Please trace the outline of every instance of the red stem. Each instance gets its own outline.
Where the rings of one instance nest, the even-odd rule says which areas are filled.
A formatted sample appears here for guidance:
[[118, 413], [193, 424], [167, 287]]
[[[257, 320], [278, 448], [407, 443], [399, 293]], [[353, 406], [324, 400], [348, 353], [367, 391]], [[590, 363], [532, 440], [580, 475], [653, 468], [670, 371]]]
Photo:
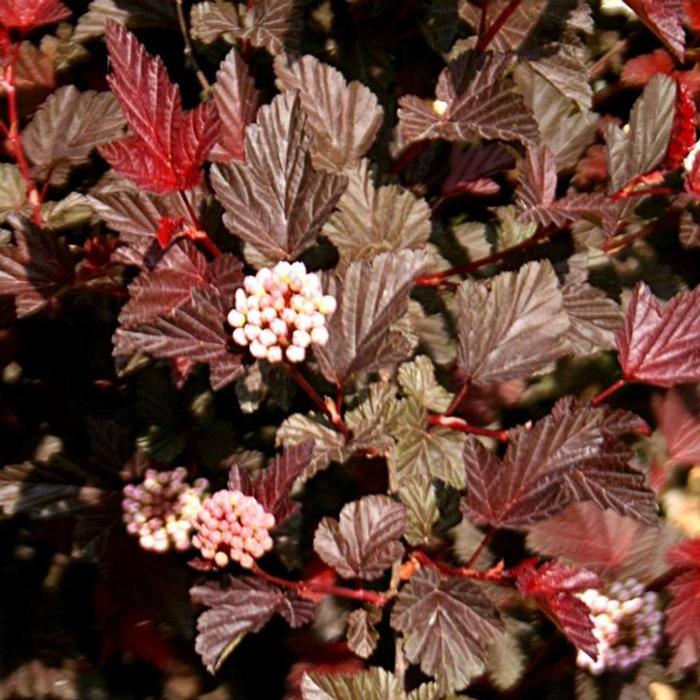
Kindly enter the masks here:
[[179, 195], [188, 213], [192, 224], [196, 230], [196, 234], [192, 238], [202, 243], [207, 250], [215, 257], [221, 256], [221, 252], [204, 230], [200, 221], [186, 193], [180, 190]]
[[285, 362], [285, 365], [296, 384], [304, 391], [314, 404], [329, 420], [334, 427], [348, 440], [352, 437], [351, 432], [340, 415], [332, 412], [320, 396], [306, 379], [296, 368], [293, 364]]
[[510, 585], [512, 580], [512, 576], [503, 570], [502, 565], [498, 565], [487, 571], [483, 571], [467, 567], [456, 567], [440, 562], [433, 561], [427, 554], [419, 550], [417, 550], [412, 553], [412, 558], [420, 564], [447, 576], [461, 577], [484, 581], [489, 581], [504, 585]]
[[444, 414], [446, 416], [451, 416], [454, 412], [459, 406], [464, 398], [467, 394], [471, 385], [469, 381], [465, 381], [462, 385], [457, 393], [454, 397]]
[[520, 4], [521, 0], [511, 0], [501, 13], [489, 27], [487, 31], [480, 36], [475, 48], [476, 53], [482, 53], [488, 46], [508, 20]]
[[465, 565], [466, 568], [470, 568], [477, 560], [479, 556], [487, 545], [489, 544], [495, 533], [494, 527], [490, 526], [482, 540]]
[[19, 125], [19, 117], [15, 82], [16, 68], [19, 52], [19, 44], [15, 44], [12, 49], [10, 59], [5, 67], [3, 76], [1, 81], [7, 95], [9, 127], [7, 131], [7, 137], [12, 154], [16, 161], [27, 190], [27, 198], [33, 209], [33, 214], [32, 218], [35, 224], [41, 225], [43, 221], [41, 210], [41, 200], [35, 183], [31, 176], [30, 169], [22, 146]]
[[617, 237], [614, 236], [610, 238], [601, 246], [601, 250], [607, 253], [617, 252], [631, 243], [644, 238], [652, 234], [655, 230], [655, 225], [650, 225], [645, 227], [644, 227], [638, 231], [625, 236]]
[[465, 275], [483, 267], [500, 261], [506, 258], [512, 253], [529, 249], [563, 229], [557, 229], [553, 227], [547, 227], [530, 238], [523, 242], [511, 247], [498, 252], [486, 257], [464, 265], [455, 267], [430, 275], [421, 276], [417, 278], [415, 282], [417, 286], [438, 286], [444, 283], [447, 278], [454, 275]]
[[287, 589], [296, 591], [301, 597], [314, 600], [320, 595], [331, 595], [368, 603], [381, 608], [389, 602], [390, 597], [386, 595], [361, 588], [353, 589], [330, 584], [310, 583], [303, 581], [292, 581], [267, 573], [255, 563], [251, 571], [261, 578], [273, 584]]
[[597, 406], [614, 394], [623, 387], [627, 384], [626, 379], [620, 379], [612, 385], [608, 387], [595, 396], [591, 401], [592, 406]]
[[486, 26], [487, 16], [488, 10], [489, 0], [483, 0], [481, 11], [479, 27], [478, 32], [479, 37], [483, 36], [486, 30]]
[[427, 421], [429, 425], [436, 425], [468, 434], [472, 434], [487, 437], [503, 442], [508, 442], [509, 438], [508, 431], [504, 430], [491, 430], [471, 425], [461, 418], [443, 415], [429, 415]]

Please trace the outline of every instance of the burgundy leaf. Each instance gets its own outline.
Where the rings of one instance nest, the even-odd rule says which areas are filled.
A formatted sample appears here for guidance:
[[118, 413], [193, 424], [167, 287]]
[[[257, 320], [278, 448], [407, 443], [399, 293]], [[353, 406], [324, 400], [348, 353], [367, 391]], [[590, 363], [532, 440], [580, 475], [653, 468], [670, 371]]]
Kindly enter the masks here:
[[693, 465], [700, 462], [700, 413], [696, 396], [689, 395], [680, 388], [671, 388], [663, 398], [658, 396], [652, 398], [652, 407], [658, 422], [659, 429], [665, 441], [667, 450], [666, 466], [680, 465]]
[[110, 20], [106, 25], [107, 45], [114, 70], [108, 77], [108, 81], [122, 108], [134, 136], [101, 147], [100, 152], [116, 171], [135, 182], [138, 186], [159, 194], [188, 190], [199, 184], [202, 178], [201, 168], [218, 135], [219, 119], [215, 102], [207, 102], [188, 112], [183, 112], [179, 87], [169, 81], [166, 69], [161, 59], [150, 57], [134, 36], [123, 27]]
[[465, 191], [474, 183], [502, 171], [514, 168], [514, 160], [511, 154], [500, 144], [495, 143], [477, 147], [473, 147], [463, 150], [455, 145], [450, 152], [450, 168], [449, 173], [442, 186], [443, 197], [456, 192]]
[[131, 29], [151, 27], [161, 30], [167, 28], [175, 28], [177, 24], [176, 9], [172, 3], [164, 3], [159, 0], [91, 0], [87, 10], [79, 19], [71, 40], [82, 43], [103, 35], [106, 22], [111, 19]]
[[377, 620], [371, 618], [370, 613], [364, 609], [356, 609], [348, 617], [347, 630], [346, 634], [349, 648], [358, 656], [365, 659], [369, 658], [376, 648], [379, 638], [379, 634], [374, 625]]
[[505, 528], [526, 528], [559, 512], [573, 501], [592, 501], [601, 508], [608, 508], [646, 523], [656, 523], [656, 501], [653, 492], [645, 484], [644, 475], [628, 465], [633, 453], [621, 440], [621, 433], [628, 432], [635, 419], [631, 414], [577, 404], [572, 398], [565, 398], [558, 402], [550, 415], [539, 421], [531, 429], [523, 428], [511, 433], [511, 439], [503, 461], [474, 438], [468, 438], [463, 451], [469, 492], [461, 501], [463, 515], [477, 524]]
[[505, 272], [489, 280], [489, 289], [485, 284], [469, 280], [461, 283], [456, 297], [458, 312], [458, 346], [457, 364], [464, 377], [477, 385], [486, 386], [511, 379], [525, 377], [544, 369], [568, 352], [562, 338], [569, 325], [555, 273], [549, 261], [528, 263], [517, 272]]
[[448, 688], [456, 690], [464, 688], [472, 679], [483, 672], [490, 642], [494, 641], [505, 628], [496, 608], [475, 583], [463, 578], [444, 578], [431, 569], [420, 569], [401, 590], [391, 613], [391, 625], [404, 635], [404, 653], [410, 662], [417, 663], [426, 674], [437, 676]]
[[274, 61], [278, 86], [284, 90], [298, 91], [303, 109], [308, 119], [308, 124], [315, 137], [311, 146], [314, 164], [328, 170], [342, 172], [344, 168], [360, 159], [370, 148], [382, 124], [383, 110], [374, 94], [358, 81], [347, 82], [339, 71], [308, 54], [290, 65], [286, 56], [280, 56]]
[[245, 134], [247, 125], [254, 121], [259, 101], [259, 94], [245, 63], [234, 47], [222, 63], [217, 74], [217, 81], [213, 89], [215, 99], [222, 122], [218, 140], [209, 155], [210, 159], [220, 162], [245, 159]]
[[275, 459], [271, 465], [264, 470], [252, 481], [250, 494], [269, 512], [273, 514], [278, 525], [298, 511], [301, 504], [290, 499], [290, 492], [294, 483], [307, 467], [313, 454], [314, 440], [307, 440], [302, 443], [284, 448], [283, 453]]
[[624, 324], [617, 337], [617, 343], [620, 361], [625, 379], [631, 382], [640, 382], [665, 387], [700, 381], [700, 289], [679, 293], [663, 305], [653, 294], [646, 284], [640, 282], [634, 289], [625, 317]]
[[234, 354], [229, 347], [229, 335], [224, 327], [226, 315], [230, 308], [217, 294], [209, 290], [193, 290], [189, 300], [181, 304], [168, 316], [156, 318], [133, 329], [118, 329], [113, 338], [115, 356], [128, 355], [140, 350], [157, 358], [171, 359], [185, 357], [192, 362], [209, 365], [211, 384], [215, 390], [222, 388], [238, 377], [243, 372], [240, 355]]
[[477, 61], [468, 53], [462, 55], [442, 72], [439, 79], [436, 94], [437, 100], [430, 106], [416, 96], [400, 97], [398, 114], [401, 133], [406, 142], [435, 139], [442, 139], [450, 141], [469, 141], [479, 137], [487, 139], [514, 140], [526, 144], [537, 143], [540, 137], [537, 124], [523, 102], [522, 97], [500, 78], [512, 59], [502, 54], [498, 55], [489, 54]]
[[406, 524], [405, 508], [401, 504], [386, 496], [372, 495], [345, 505], [342, 509], [338, 520], [327, 517], [321, 520], [314, 537], [314, 549], [324, 562], [331, 566], [344, 578], [359, 578], [370, 580], [378, 578], [396, 561], [402, 556], [404, 549], [398, 539], [403, 535]]
[[700, 659], [700, 539], [684, 541], [669, 551], [667, 559], [670, 565], [688, 570], [675, 578], [669, 586], [673, 598], [671, 603], [666, 610], [666, 631], [669, 636], [675, 652], [671, 665], [678, 670], [698, 663]]
[[316, 346], [314, 351], [322, 372], [329, 381], [341, 384], [358, 372], [379, 368], [404, 359], [411, 348], [406, 348], [399, 333], [391, 332], [391, 325], [397, 322], [407, 310], [408, 298], [416, 277], [422, 270], [425, 259], [424, 251], [401, 251], [378, 255], [371, 262], [357, 261], [350, 264], [341, 275], [336, 274], [329, 277], [325, 292], [337, 298], [338, 307], [328, 323], [330, 337], [326, 346]]
[[296, 627], [308, 623], [313, 616], [314, 604], [257, 578], [247, 576], [236, 578], [231, 576], [221, 585], [213, 582], [193, 587], [190, 592], [193, 603], [210, 608], [199, 616], [197, 623], [198, 633], [195, 644], [195, 648], [210, 672], [215, 673], [246, 633], [259, 631], [276, 613], [282, 615], [292, 627]]
[[72, 285], [74, 280], [74, 264], [66, 245], [47, 229], [36, 227], [28, 223], [23, 223], [15, 229], [16, 245], [0, 245], [0, 296], [13, 295], [18, 316], [23, 317], [36, 312], [45, 306], [56, 294]]
[[224, 222], [230, 231], [249, 243], [262, 255], [270, 261], [296, 258], [314, 241], [321, 227], [332, 211], [347, 185], [345, 177], [314, 171], [308, 153], [310, 137], [304, 130], [305, 118], [296, 95], [286, 92], [258, 111], [257, 123], [247, 127], [245, 163], [233, 162], [212, 167], [212, 183], [218, 197], [226, 211]]
[[683, 0], [624, 0], [654, 34], [660, 39], [679, 61], [683, 63], [685, 52], [685, 35], [683, 27], [684, 14]]
[[559, 627], [571, 642], [584, 651], [595, 660], [598, 656], [596, 639], [593, 634], [593, 624], [589, 609], [575, 594], [591, 588], [597, 588], [601, 585], [598, 577], [590, 571], [568, 567], [558, 562], [547, 562], [538, 567], [533, 560], [529, 560], [515, 568], [517, 588], [526, 597], [533, 598], [546, 615]]
[[57, 23], [70, 18], [71, 12], [60, 0], [0, 0], [0, 24], [9, 29], [16, 29], [22, 32], [27, 32], [44, 25]]
[[527, 537], [527, 544], [530, 549], [544, 556], [562, 558], [566, 563], [576, 566], [582, 566], [609, 580], [622, 580], [631, 576], [646, 583], [666, 572], [665, 551], [676, 538], [674, 531], [667, 527], [650, 527], [610, 510], [602, 510], [593, 502], [571, 503], [558, 514], [531, 527]]

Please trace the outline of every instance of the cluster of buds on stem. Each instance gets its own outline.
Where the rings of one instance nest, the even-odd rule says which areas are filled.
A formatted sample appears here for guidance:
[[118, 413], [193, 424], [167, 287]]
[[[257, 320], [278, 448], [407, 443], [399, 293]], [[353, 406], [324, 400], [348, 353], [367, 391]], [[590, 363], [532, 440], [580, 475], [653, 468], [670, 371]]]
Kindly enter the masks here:
[[284, 359], [294, 363], [302, 362], [311, 343], [324, 346], [328, 340], [326, 320], [336, 309], [336, 300], [331, 296], [322, 294], [320, 278], [314, 273], [308, 273], [303, 263], [280, 262], [273, 269], [263, 268], [254, 276], [247, 276], [244, 280], [243, 287], [236, 290], [235, 307], [228, 315], [228, 322], [234, 328], [233, 340], [240, 345], [248, 346], [253, 356], [277, 364]]
[[254, 497], [246, 496], [239, 491], [220, 490], [204, 501], [202, 509], [198, 513], [195, 523], [196, 534], [192, 541], [194, 546], [199, 549], [203, 558], [221, 568], [228, 566], [230, 562], [236, 562], [245, 568], [252, 568], [254, 561], [273, 548], [273, 542], [268, 531], [275, 525], [275, 517], [266, 511]]
[[123, 490], [124, 498], [122, 502], [123, 517], [128, 533], [138, 536], [141, 547], [149, 551], [164, 552], [172, 548], [183, 552], [191, 546], [191, 534], [196, 516], [201, 507], [205, 491], [210, 487], [207, 479], [197, 479], [192, 486], [186, 480], [187, 470], [181, 466], [173, 470], [160, 472], [153, 469], [147, 469], [142, 484], [127, 484]]
[[605, 671], [627, 671], [654, 654], [662, 639], [662, 614], [658, 608], [658, 596], [652, 592], [645, 592], [642, 584], [634, 578], [614, 584], [604, 593], [595, 589], [587, 590], [578, 596], [589, 607], [594, 626], [593, 633], [597, 641], [598, 659], [594, 660], [582, 650], [578, 650], [577, 665], [598, 676]]

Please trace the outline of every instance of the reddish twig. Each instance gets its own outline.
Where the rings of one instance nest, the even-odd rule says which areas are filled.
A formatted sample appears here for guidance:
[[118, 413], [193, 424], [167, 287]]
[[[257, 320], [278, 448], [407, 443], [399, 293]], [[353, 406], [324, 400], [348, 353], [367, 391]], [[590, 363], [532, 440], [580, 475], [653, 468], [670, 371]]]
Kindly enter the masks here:
[[655, 226], [651, 224], [633, 233], [623, 236], [616, 237], [614, 236], [610, 238], [601, 246], [601, 250], [607, 253], [617, 253], [628, 245], [634, 242], [645, 238], [655, 232]]
[[252, 570], [255, 575], [273, 584], [296, 592], [300, 596], [307, 599], [317, 600], [320, 595], [332, 595], [358, 601], [365, 602], [378, 607], [383, 607], [391, 600], [390, 596], [360, 588], [354, 589], [323, 583], [311, 583], [303, 581], [292, 581], [267, 573], [255, 563]]
[[196, 233], [190, 235], [191, 239], [201, 242], [204, 247], [215, 257], [219, 257], [221, 252], [214, 242], [209, 238], [208, 234], [204, 230], [198, 216], [195, 211], [185, 192], [179, 191], [178, 193], [187, 211]]
[[623, 387], [627, 384], [626, 379], [620, 379], [612, 385], [608, 387], [595, 396], [591, 401], [592, 406], [597, 406], [614, 394]]
[[304, 391], [314, 404], [329, 420], [334, 427], [348, 440], [352, 437], [351, 432], [338, 412], [332, 410], [321, 397], [306, 379], [296, 368], [292, 363], [285, 362], [285, 365], [295, 383]]
[[491, 525], [485, 535], [476, 549], [465, 564], [465, 568], [470, 568], [477, 560], [479, 556], [482, 552], [488, 545], [495, 534], [495, 530]]
[[509, 438], [508, 431], [504, 430], [491, 430], [472, 425], [460, 418], [444, 415], [429, 415], [427, 419], [428, 424], [443, 427], [468, 434], [478, 435], [491, 438], [501, 442], [508, 442]]
[[203, 90], [207, 93], [211, 93], [211, 85], [201, 68], [198, 62], [193, 49], [183, 7], [183, 0], [175, 0], [176, 11], [179, 25], [185, 46], [184, 51], [186, 62], [189, 61], [194, 70], [196, 76]]
[[491, 24], [484, 34], [481, 34], [475, 48], [476, 53], [483, 53], [488, 46], [505, 24], [521, 3], [521, 0], [510, 0], [507, 6], [503, 9], [501, 13]]
[[465, 381], [462, 385], [459, 390], [455, 395], [453, 399], [444, 414], [446, 416], [451, 416], [454, 412], [459, 406], [464, 398], [467, 394], [471, 385], [470, 381]]
[[513, 578], [511, 574], [504, 570], [502, 563], [486, 571], [466, 567], [456, 567], [440, 562], [435, 561], [422, 551], [417, 550], [412, 553], [413, 560], [419, 564], [427, 567], [447, 576], [459, 577], [492, 582], [503, 585], [511, 585]]
[[498, 252], [486, 257], [464, 265], [455, 267], [430, 275], [421, 276], [416, 279], [416, 286], [439, 286], [446, 282], [447, 278], [456, 275], [466, 275], [481, 268], [503, 260], [513, 253], [526, 250], [534, 247], [544, 240], [549, 238], [559, 231], [564, 230], [551, 227], [547, 227], [530, 238], [523, 242]]
[[487, 17], [488, 11], [489, 0], [483, 0], [480, 17], [480, 21], [478, 31], [478, 35], [479, 37], [483, 36], [486, 30]]
[[44, 222], [41, 212], [41, 201], [37, 187], [31, 175], [30, 169], [21, 142], [15, 78], [20, 45], [16, 44], [12, 47], [9, 60], [5, 66], [0, 83], [4, 89], [7, 97], [9, 127], [5, 129], [10, 150], [16, 161], [22, 177], [25, 183], [27, 198], [33, 209], [33, 214], [32, 218], [35, 224], [40, 225]]

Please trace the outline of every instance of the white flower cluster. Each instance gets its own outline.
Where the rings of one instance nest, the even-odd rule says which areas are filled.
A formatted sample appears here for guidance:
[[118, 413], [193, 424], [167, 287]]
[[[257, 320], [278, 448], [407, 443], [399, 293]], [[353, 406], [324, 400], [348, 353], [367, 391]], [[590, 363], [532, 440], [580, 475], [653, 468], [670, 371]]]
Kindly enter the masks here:
[[149, 551], [164, 552], [172, 548], [183, 551], [191, 546], [190, 536], [196, 516], [201, 507], [205, 491], [210, 487], [207, 479], [197, 479], [192, 486], [186, 481], [187, 471], [183, 466], [170, 471], [158, 471], [151, 469], [145, 470], [145, 478], [141, 484], [127, 484], [123, 490], [124, 498], [122, 502], [123, 517], [128, 533], [138, 536], [141, 547]]
[[254, 497], [244, 495], [240, 491], [220, 490], [205, 500], [202, 508], [198, 513], [195, 525], [197, 533], [192, 540], [193, 545], [200, 550], [203, 558], [222, 568], [228, 566], [231, 561], [235, 561], [245, 568], [251, 568], [255, 560], [272, 549], [274, 543], [268, 532], [275, 524], [275, 517], [266, 511]]
[[593, 589], [587, 590], [578, 596], [589, 607], [594, 626], [593, 633], [597, 641], [598, 659], [594, 660], [582, 650], [578, 650], [577, 665], [597, 675], [609, 670], [627, 671], [654, 654], [661, 641], [662, 635], [662, 614], [658, 609], [658, 596], [652, 592], [644, 592], [644, 586], [634, 578], [613, 584], [606, 593]]
[[336, 300], [331, 296], [322, 294], [320, 279], [315, 273], [308, 273], [303, 263], [279, 262], [273, 269], [263, 268], [254, 276], [247, 276], [244, 280], [243, 287], [236, 290], [235, 307], [228, 315], [228, 322], [234, 329], [233, 340], [240, 345], [249, 347], [252, 356], [273, 363], [279, 363], [285, 358], [290, 362], [296, 363], [304, 361], [309, 344], [325, 345], [328, 340], [326, 320], [336, 309]]

